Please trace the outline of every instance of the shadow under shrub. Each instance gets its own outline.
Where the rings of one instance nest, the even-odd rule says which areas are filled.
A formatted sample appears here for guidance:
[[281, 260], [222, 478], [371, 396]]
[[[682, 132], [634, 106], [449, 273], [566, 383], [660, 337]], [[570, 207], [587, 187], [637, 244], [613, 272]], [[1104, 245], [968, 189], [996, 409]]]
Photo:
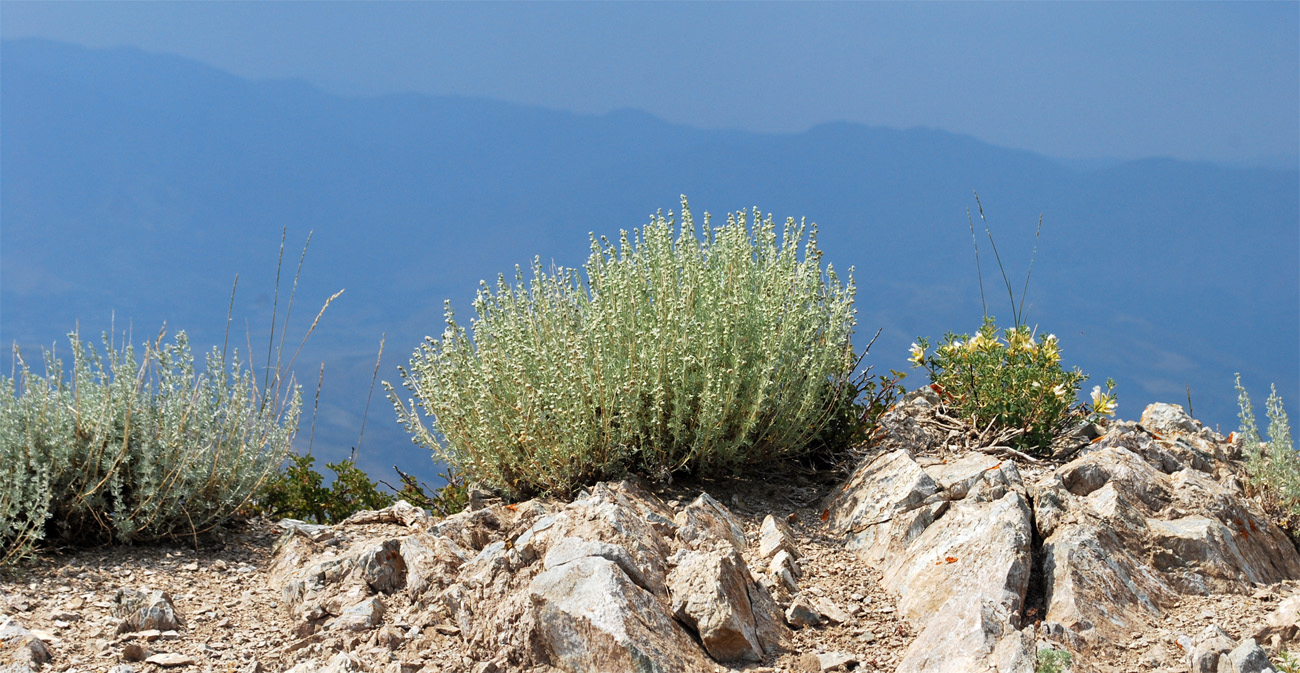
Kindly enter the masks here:
[[565, 495], [581, 484], [633, 472], [660, 479], [679, 471], [714, 473], [801, 454], [855, 395], [845, 395], [856, 361], [851, 342], [855, 322], [853, 279], [842, 285], [829, 263], [823, 269], [814, 231], [790, 218], [779, 233], [770, 216], [737, 212], [722, 227], [712, 228], [706, 216], [701, 237], [683, 198], [680, 227], [672, 215], [658, 215], [642, 229], [622, 233], [617, 244], [594, 237], [585, 275], [573, 269], [544, 270], [535, 260], [529, 280], [517, 269], [514, 285], [501, 276], [493, 290], [483, 285], [474, 304], [477, 316], [467, 331], [448, 309], [442, 339], [427, 338], [401, 374], [414, 399], [403, 402], [386, 383], [399, 418], [417, 443], [430, 448], [467, 477], [517, 498], [542, 493]]
[[116, 349], [105, 334], [103, 355], [73, 333], [69, 335], [74, 360], [68, 378], [54, 352], [44, 352], [46, 375], [35, 374], [16, 352], [17, 373], [12, 377], [0, 377], [0, 542], [5, 546], [0, 561], [11, 561], [25, 554], [35, 542], [51, 536], [70, 543], [139, 542], [201, 533], [233, 515], [278, 468], [296, 432], [300, 408], [299, 388], [279, 375], [265, 391], [235, 353], [231, 359], [215, 347], [206, 358], [206, 373], [198, 374], [185, 332], [178, 333], [172, 343], [146, 343], [139, 361], [131, 344]]

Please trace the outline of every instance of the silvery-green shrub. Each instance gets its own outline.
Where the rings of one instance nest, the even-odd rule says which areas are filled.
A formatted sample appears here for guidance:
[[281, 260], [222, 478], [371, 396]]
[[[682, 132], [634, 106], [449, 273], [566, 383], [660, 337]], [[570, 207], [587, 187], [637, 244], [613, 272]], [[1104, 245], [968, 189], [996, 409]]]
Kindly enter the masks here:
[[0, 379], [0, 540], [7, 548], [0, 558], [14, 559], [49, 532], [72, 541], [145, 541], [201, 533], [233, 515], [280, 465], [296, 431], [300, 408], [298, 386], [278, 375], [263, 390], [236, 353], [229, 359], [215, 347], [207, 356], [205, 371], [198, 374], [186, 334], [180, 331], [169, 344], [160, 339], [144, 345], [142, 359], [129, 344], [116, 349], [105, 334], [103, 354], [73, 333], [69, 335], [73, 368], [65, 374], [61, 360], [51, 351], [44, 351], [45, 374], [37, 374], [15, 353], [15, 374]]
[[1288, 419], [1281, 399], [1274, 386], [1266, 402], [1266, 416], [1269, 420], [1268, 441], [1264, 441], [1260, 433], [1249, 396], [1242, 385], [1239, 373], [1236, 378], [1241, 425], [1238, 432], [1252, 488], [1263, 496], [1267, 506], [1281, 518], [1281, 523], [1290, 530], [1295, 530], [1300, 522], [1300, 457], [1295, 450]]
[[469, 330], [457, 322], [448, 305], [442, 338], [427, 338], [401, 374], [413, 398], [404, 403], [386, 383], [399, 418], [414, 438], [471, 479], [517, 497], [538, 493], [565, 494], [584, 483], [632, 472], [658, 479], [679, 471], [709, 474], [805, 453], [824, 426], [853, 396], [844, 394], [856, 362], [851, 342], [855, 321], [853, 281], [841, 282], [816, 245], [816, 229], [790, 219], [780, 229], [756, 210], [729, 215], [726, 226], [711, 227], [707, 213], [700, 234], [684, 197], [679, 221], [659, 213], [643, 228], [621, 233], [617, 243], [593, 236], [585, 274], [573, 269], [546, 269], [535, 259], [528, 278], [517, 268], [514, 284], [500, 276], [495, 287], [481, 286]]

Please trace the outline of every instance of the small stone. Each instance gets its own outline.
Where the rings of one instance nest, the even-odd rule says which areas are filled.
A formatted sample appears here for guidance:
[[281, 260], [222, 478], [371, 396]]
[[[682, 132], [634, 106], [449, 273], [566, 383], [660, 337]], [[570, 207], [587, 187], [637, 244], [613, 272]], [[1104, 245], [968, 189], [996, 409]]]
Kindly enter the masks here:
[[137, 643], [129, 643], [123, 647], [121, 656], [124, 661], [131, 662], [138, 662], [143, 661], [154, 654], [152, 651]]
[[785, 613], [786, 621], [791, 627], [800, 628], [819, 625], [822, 620], [821, 615], [808, 597], [803, 594], [796, 596]]
[[190, 656], [177, 653], [163, 653], [151, 656], [146, 659], [146, 663], [151, 663], [166, 668], [192, 665], [195, 660]]
[[832, 671], [849, 670], [850, 665], [857, 663], [859, 659], [853, 655], [841, 652], [830, 652], [817, 655], [819, 671]]

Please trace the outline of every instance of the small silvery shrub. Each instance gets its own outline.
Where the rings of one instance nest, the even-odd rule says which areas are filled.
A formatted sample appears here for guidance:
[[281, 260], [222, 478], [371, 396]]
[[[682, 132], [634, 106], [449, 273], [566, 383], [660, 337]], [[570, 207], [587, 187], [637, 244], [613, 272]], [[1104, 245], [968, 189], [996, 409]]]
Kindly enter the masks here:
[[72, 367], [66, 377], [61, 360], [51, 351], [44, 352], [45, 375], [34, 373], [15, 351], [15, 375], [0, 379], [0, 541], [12, 561], [50, 532], [69, 542], [133, 542], [199, 534], [233, 515], [278, 468], [296, 432], [300, 407], [299, 391], [292, 381], [276, 376], [268, 390], [262, 390], [236, 353], [230, 359], [215, 347], [206, 357], [206, 371], [198, 374], [185, 332], [179, 332], [170, 344], [160, 338], [144, 345], [142, 359], [129, 344], [116, 349], [105, 334], [103, 354], [71, 333]]
[[931, 351], [928, 339], [921, 338], [912, 346], [910, 358], [914, 366], [928, 369], [931, 382], [948, 405], [979, 430], [990, 427], [1007, 431], [1010, 446], [1034, 453], [1049, 453], [1054, 439], [1067, 433], [1079, 423], [1114, 414], [1115, 406], [1114, 383], [1108, 379], [1105, 392], [1098, 386], [1093, 389], [1091, 405], [1077, 405], [1077, 390], [1087, 377], [1077, 369], [1067, 370], [1061, 367], [1059, 340], [1051, 334], [1038, 338], [1027, 325], [1009, 328], [999, 334], [993, 318], [986, 318], [983, 327], [973, 335], [948, 333], [939, 347]]
[[617, 244], [593, 237], [585, 275], [574, 269], [545, 269], [535, 260], [528, 280], [518, 268], [513, 285], [501, 276], [493, 290], [483, 285], [474, 304], [477, 315], [467, 331], [448, 309], [441, 339], [428, 338], [400, 374], [414, 398], [404, 403], [386, 383], [399, 418], [417, 443], [430, 448], [468, 478], [518, 498], [536, 493], [565, 494], [584, 483], [632, 472], [659, 479], [680, 471], [716, 473], [802, 453], [853, 396], [844, 394], [856, 362], [851, 342], [855, 322], [853, 282], [841, 283], [829, 263], [823, 269], [814, 231], [790, 218], [781, 229], [758, 212], [730, 214], [726, 226], [712, 228], [706, 215], [701, 237], [683, 197], [680, 223], [661, 213], [642, 229], [622, 233]]
[[1236, 380], [1240, 413], [1241, 427], [1238, 432], [1252, 488], [1263, 497], [1266, 507], [1280, 519], [1280, 523], [1288, 530], [1295, 530], [1300, 517], [1300, 460], [1295, 451], [1288, 420], [1281, 399], [1274, 386], [1266, 403], [1266, 413], [1269, 423], [1267, 443], [1261, 437], [1249, 396], [1242, 385], [1238, 373]]

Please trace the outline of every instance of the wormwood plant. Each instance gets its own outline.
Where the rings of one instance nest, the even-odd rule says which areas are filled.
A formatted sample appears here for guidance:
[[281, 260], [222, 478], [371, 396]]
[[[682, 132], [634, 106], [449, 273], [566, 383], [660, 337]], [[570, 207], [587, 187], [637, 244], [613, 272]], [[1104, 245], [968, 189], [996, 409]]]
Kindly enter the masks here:
[[404, 403], [385, 382], [399, 419], [417, 443], [432, 449], [467, 477], [518, 498], [537, 493], [566, 494], [582, 483], [636, 472], [660, 479], [678, 471], [717, 472], [800, 454], [853, 396], [843, 394], [856, 363], [850, 339], [855, 325], [853, 280], [843, 285], [829, 263], [823, 268], [814, 229], [789, 219], [779, 232], [771, 217], [742, 211], [729, 215], [726, 226], [713, 228], [706, 213], [701, 237], [683, 197], [680, 227], [672, 214], [658, 214], [644, 228], [622, 233], [616, 244], [593, 236], [585, 276], [575, 269], [545, 269], [535, 259], [528, 280], [518, 268], [513, 285], [500, 276], [493, 290], [483, 283], [474, 305], [477, 315], [467, 331], [446, 308], [446, 328], [440, 339], [428, 338], [400, 374], [414, 398]]
[[1266, 416], [1269, 420], [1268, 441], [1264, 442], [1260, 434], [1250, 399], [1237, 374], [1236, 378], [1241, 424], [1241, 445], [1252, 487], [1261, 495], [1267, 508], [1279, 518], [1281, 524], [1288, 530], [1294, 530], [1300, 517], [1300, 460], [1295, 451], [1288, 420], [1282, 401], [1274, 386], [1266, 403]]
[[290, 380], [264, 393], [236, 353], [229, 358], [216, 347], [206, 356], [206, 372], [197, 374], [186, 333], [180, 331], [169, 344], [161, 337], [144, 345], [142, 358], [129, 343], [117, 348], [105, 334], [102, 354], [73, 332], [69, 336], [74, 364], [66, 379], [60, 359], [51, 350], [44, 353], [46, 374], [36, 374], [15, 351], [16, 375], [0, 379], [0, 541], [6, 545], [5, 557], [12, 561], [51, 531], [70, 541], [143, 541], [202, 532], [234, 513], [277, 468], [294, 435], [300, 409], [300, 395]]
[[1057, 649], [1043, 649], [1038, 652], [1038, 662], [1035, 671], [1038, 673], [1064, 673], [1073, 662], [1073, 657], [1068, 651]]
[[[1051, 333], [1039, 339], [1035, 330], [1024, 323], [1024, 302], [1033, 265], [1032, 257], [1021, 298], [1017, 303], [977, 196], [980, 215], [1008, 292], [1014, 323], [1000, 334], [994, 318], [987, 314], [975, 227], [968, 211], [984, 313], [984, 323], [974, 335], [949, 333], [932, 352], [928, 338], [919, 338], [911, 347], [910, 360], [914, 367], [924, 367], [945, 402], [980, 432], [990, 432], [995, 442], [1004, 442], [1017, 449], [1034, 453], [1051, 453], [1052, 442], [1082, 422], [1099, 420], [1103, 416], [1113, 415], [1116, 404], [1113, 380], [1107, 380], [1106, 389], [1093, 387], [1090, 405], [1077, 404], [1077, 390], [1088, 377], [1076, 368], [1067, 371], [1060, 366], [1060, 341]], [[1035, 237], [1034, 258], [1042, 222], [1041, 217]]]
[[[261, 382], [236, 351], [214, 348], [207, 354], [203, 373], [197, 371], [187, 335], [179, 331], [171, 342], [164, 342], [164, 333], [144, 344], [140, 356], [130, 343], [117, 344], [104, 333], [102, 354], [73, 331], [69, 336], [73, 365], [68, 372], [53, 350], [43, 351], [44, 374], [33, 372], [16, 347], [12, 374], [0, 378], [0, 550], [0, 566], [29, 554], [33, 544], [52, 535], [69, 543], [136, 542], [200, 534], [237, 513], [280, 466], [296, 432], [301, 407], [300, 390], [289, 373], [294, 358], [283, 363], [284, 329], [276, 343], [280, 291], [278, 268], [270, 341]], [[324, 312], [341, 291], [327, 300], [303, 338], [304, 344]], [[298, 284], [296, 274], [283, 319], [286, 328]]]

